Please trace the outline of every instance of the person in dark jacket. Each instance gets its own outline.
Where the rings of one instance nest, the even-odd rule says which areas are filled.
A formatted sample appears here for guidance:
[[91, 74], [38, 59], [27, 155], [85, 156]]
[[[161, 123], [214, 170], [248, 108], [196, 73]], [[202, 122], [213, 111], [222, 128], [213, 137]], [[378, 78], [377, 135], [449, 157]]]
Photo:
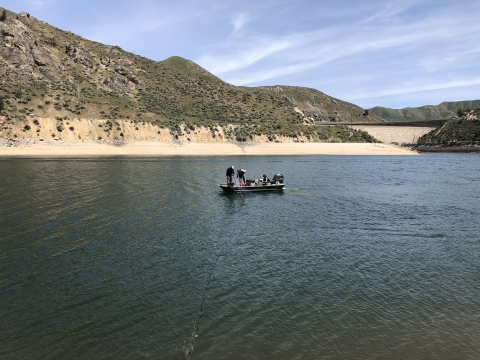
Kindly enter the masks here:
[[231, 167], [227, 168], [226, 173], [227, 179], [227, 183], [230, 183], [234, 181], [232, 181], [234, 174], [235, 176], [234, 166], [232, 165]]
[[245, 185], [246, 179], [245, 181], [245, 176], [246, 170], [242, 169], [238, 169], [237, 172], [237, 178], [240, 184], [243, 185], [241, 184]]

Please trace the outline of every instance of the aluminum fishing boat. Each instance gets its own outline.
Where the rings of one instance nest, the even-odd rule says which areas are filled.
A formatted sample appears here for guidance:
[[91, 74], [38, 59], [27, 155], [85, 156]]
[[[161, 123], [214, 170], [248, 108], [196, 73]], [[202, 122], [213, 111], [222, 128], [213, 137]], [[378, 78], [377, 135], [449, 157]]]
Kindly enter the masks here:
[[271, 181], [262, 181], [262, 179], [252, 180], [246, 180], [245, 184], [231, 183], [218, 184], [220, 188], [226, 192], [249, 192], [282, 191], [285, 185], [283, 182], [284, 178], [282, 174], [276, 174]]

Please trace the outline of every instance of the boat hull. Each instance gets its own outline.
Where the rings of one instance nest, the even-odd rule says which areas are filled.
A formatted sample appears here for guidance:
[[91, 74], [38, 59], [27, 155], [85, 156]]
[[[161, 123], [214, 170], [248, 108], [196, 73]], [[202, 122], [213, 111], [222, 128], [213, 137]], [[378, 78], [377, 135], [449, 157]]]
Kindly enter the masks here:
[[284, 184], [273, 184], [249, 186], [239, 186], [233, 185], [233, 186], [226, 184], [219, 184], [219, 187], [226, 192], [265, 192], [278, 191], [282, 191], [284, 187]]

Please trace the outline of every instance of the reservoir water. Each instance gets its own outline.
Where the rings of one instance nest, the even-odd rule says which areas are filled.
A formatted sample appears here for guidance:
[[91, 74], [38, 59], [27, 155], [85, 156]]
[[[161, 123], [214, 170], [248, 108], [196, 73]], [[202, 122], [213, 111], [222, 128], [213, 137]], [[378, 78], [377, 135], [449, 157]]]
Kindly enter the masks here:
[[[480, 160], [479, 156], [438, 154], [417, 156], [197, 157], [57, 159], [0, 159], [0, 359], [184, 359], [196, 359], [480, 359]], [[284, 173], [287, 189], [281, 193], [223, 194], [216, 184], [225, 181], [225, 169], [231, 165], [247, 169], [247, 178]]]

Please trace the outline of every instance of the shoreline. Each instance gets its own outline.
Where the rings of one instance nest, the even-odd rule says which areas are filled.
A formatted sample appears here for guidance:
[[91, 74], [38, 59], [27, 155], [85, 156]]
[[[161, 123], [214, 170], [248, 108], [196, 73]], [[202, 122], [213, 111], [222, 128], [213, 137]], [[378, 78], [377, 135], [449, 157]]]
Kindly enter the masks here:
[[480, 154], [480, 146], [475, 145], [455, 146], [439, 146], [433, 145], [435, 146], [415, 146], [414, 149], [420, 153], [453, 153], [474, 154]]
[[418, 155], [418, 151], [391, 144], [369, 143], [245, 143], [177, 142], [142, 141], [132, 142], [120, 141], [116, 142], [98, 141], [41, 141], [26, 139], [15, 140], [2, 138], [0, 142], [0, 157], [81, 157], [104, 156], [202, 156], [275, 155]]

